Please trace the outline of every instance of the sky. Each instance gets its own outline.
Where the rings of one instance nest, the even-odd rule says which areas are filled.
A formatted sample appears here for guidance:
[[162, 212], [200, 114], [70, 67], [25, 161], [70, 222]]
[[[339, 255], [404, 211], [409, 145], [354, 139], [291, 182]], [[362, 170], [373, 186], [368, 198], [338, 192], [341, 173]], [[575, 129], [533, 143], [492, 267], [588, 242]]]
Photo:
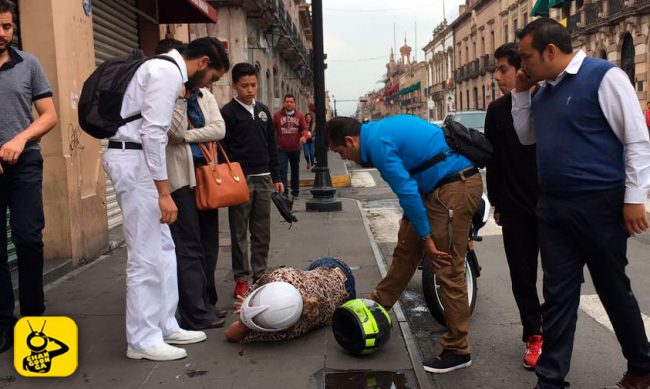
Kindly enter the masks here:
[[[324, 49], [327, 54], [326, 89], [337, 101], [338, 116], [352, 115], [356, 109], [356, 100], [369, 91], [384, 87], [380, 81], [385, 74], [391, 48], [396, 44], [396, 61], [399, 57], [399, 49], [404, 43], [405, 36], [409, 46], [413, 48], [411, 56], [417, 55], [417, 60], [421, 61], [425, 58], [422, 49], [432, 38], [433, 30], [443, 19], [443, 0], [323, 0]], [[458, 4], [464, 4], [466, 0], [444, 0], [445, 15], [449, 23], [458, 16]], [[349, 103], [341, 100], [355, 100]]]

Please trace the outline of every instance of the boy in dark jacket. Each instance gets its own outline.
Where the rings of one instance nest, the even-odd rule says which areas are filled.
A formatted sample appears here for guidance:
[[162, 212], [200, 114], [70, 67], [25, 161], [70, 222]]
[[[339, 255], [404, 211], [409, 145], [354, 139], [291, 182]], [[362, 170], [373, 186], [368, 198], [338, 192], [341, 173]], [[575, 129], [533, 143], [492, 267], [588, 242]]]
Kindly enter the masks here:
[[285, 197], [288, 197], [289, 186], [288, 181], [288, 163], [291, 167], [291, 193], [294, 198], [299, 195], [299, 171], [300, 153], [303, 146], [310, 137], [304, 117], [302, 113], [296, 110], [295, 96], [288, 94], [284, 96], [282, 109], [274, 114], [273, 119], [273, 123], [276, 133], [280, 163], [280, 176], [285, 188]]
[[[232, 267], [236, 284], [234, 292], [234, 296], [246, 294], [250, 285], [248, 281], [252, 267], [253, 282], [266, 271], [270, 238], [270, 213], [271, 195], [274, 189], [282, 194], [284, 186], [280, 180], [276, 139], [270, 112], [267, 107], [255, 100], [257, 89], [257, 71], [253, 65], [246, 63], [239, 63], [232, 68], [233, 87], [237, 93], [237, 97], [222, 107], [221, 112], [226, 124], [226, 134], [223, 144], [231, 161], [239, 162], [247, 179], [251, 200], [246, 204], [229, 208], [229, 219], [231, 234], [232, 258]], [[251, 257], [249, 266], [247, 232], [250, 227], [251, 245]]]

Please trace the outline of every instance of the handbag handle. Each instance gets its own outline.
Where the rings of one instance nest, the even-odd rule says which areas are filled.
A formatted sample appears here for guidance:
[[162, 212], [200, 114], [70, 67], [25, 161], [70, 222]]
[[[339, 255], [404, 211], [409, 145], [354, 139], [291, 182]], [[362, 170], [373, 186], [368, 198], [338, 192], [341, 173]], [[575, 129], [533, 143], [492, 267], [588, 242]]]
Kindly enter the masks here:
[[241, 179], [238, 175], [234, 174], [230, 161], [220, 141], [213, 141], [209, 143], [209, 149], [203, 144], [198, 144], [205, 158], [207, 163], [211, 168], [216, 175], [216, 181], [219, 185], [222, 182], [219, 171], [217, 168], [218, 161], [217, 146], [223, 154], [231, 176], [235, 182], [239, 183]]

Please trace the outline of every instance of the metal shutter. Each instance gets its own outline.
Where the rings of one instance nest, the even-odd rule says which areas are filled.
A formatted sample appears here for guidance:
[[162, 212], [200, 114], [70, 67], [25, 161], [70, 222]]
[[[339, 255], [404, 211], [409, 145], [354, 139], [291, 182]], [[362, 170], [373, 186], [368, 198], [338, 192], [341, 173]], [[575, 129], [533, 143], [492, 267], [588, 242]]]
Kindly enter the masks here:
[[[10, 265], [15, 262], [17, 258], [16, 253], [15, 247], [11, 239], [11, 235], [9, 219], [9, 210], [7, 210], [6, 215], [6, 227], [8, 243], [8, 248], [7, 246], [8, 254], [8, 260]], [[15, 21], [14, 38], [13, 36], [12, 46], [21, 49], [20, 36], [18, 10], [15, 0], [8, 0], [15, 6], [17, 16]]]
[[[93, 32], [95, 52], [95, 60], [97, 66], [110, 58], [128, 55], [139, 46], [138, 24], [135, 0], [93, 0]], [[122, 215], [116, 197], [114, 189], [108, 177], [106, 177], [106, 194], [108, 225], [109, 229], [121, 225], [122, 221]], [[107, 140], [102, 140], [102, 146], [105, 151], [107, 144]]]

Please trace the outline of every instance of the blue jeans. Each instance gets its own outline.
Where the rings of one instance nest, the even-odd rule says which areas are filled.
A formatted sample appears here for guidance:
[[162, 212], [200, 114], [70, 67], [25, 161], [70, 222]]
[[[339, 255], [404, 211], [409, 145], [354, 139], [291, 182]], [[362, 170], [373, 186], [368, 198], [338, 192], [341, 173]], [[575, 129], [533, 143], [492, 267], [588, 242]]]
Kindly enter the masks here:
[[348, 300], [356, 298], [355, 283], [355, 279], [349, 266], [342, 261], [336, 258], [330, 257], [319, 257], [308, 266], [307, 270], [312, 270], [316, 269], [320, 267], [331, 268], [339, 268], [346, 276], [345, 287], [347, 292], [349, 296]]
[[280, 176], [285, 189], [283, 194], [288, 195], [289, 191], [288, 180], [288, 165], [290, 162], [291, 170], [291, 193], [294, 197], [299, 195], [299, 173], [300, 151], [283, 151], [279, 150]]
[[315, 143], [312, 141], [308, 141], [308, 142], [304, 144], [303, 149], [305, 159], [307, 163], [311, 165], [315, 165]]

